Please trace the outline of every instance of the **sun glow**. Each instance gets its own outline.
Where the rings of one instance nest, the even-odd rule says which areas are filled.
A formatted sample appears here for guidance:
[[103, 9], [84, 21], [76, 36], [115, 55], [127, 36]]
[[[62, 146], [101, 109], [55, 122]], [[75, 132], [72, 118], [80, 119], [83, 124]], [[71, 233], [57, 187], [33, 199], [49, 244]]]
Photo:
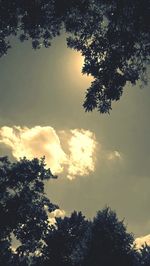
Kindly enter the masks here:
[[75, 64], [78, 69], [79, 67], [80, 73], [82, 70], [82, 68], [84, 64], [84, 58], [78, 51], [75, 55]]
[[66, 65], [67, 72], [70, 76], [71, 79], [76, 82], [78, 81], [79, 82], [81, 86], [79, 87], [82, 87], [82, 84], [88, 86], [90, 86], [90, 83], [94, 80], [92, 76], [91, 75], [87, 75], [82, 73], [82, 69], [84, 64], [84, 56], [81, 55], [81, 53], [74, 51], [71, 50], [67, 60]]

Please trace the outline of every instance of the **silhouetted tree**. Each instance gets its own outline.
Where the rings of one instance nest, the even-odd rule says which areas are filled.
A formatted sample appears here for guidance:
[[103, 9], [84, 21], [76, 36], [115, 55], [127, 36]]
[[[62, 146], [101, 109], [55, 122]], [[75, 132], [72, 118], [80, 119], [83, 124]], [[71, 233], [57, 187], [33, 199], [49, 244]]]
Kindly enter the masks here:
[[9, 238], [7, 239], [0, 239], [0, 265], [10, 266], [11, 265], [15, 265], [12, 262], [14, 258], [13, 257], [12, 250], [11, 252], [10, 245], [10, 240]]
[[115, 212], [113, 212], [110, 208], [106, 208], [101, 211], [99, 211], [93, 221], [92, 227], [92, 231], [91, 240], [89, 243], [89, 249], [84, 265], [87, 266], [109, 266], [113, 265], [118, 266], [131, 266], [136, 265], [136, 251], [132, 248], [133, 240], [134, 240], [132, 235], [126, 232], [126, 229], [122, 221], [119, 221], [117, 217]]
[[52, 226], [52, 227], [47, 236], [45, 240], [46, 244], [41, 257], [38, 262], [38, 266], [39, 265], [49, 266], [47, 265], [55, 266], [78, 266], [82, 265], [83, 261], [87, 248], [88, 233], [88, 229], [90, 225], [90, 222], [86, 221], [84, 216], [83, 216], [81, 212], [77, 213], [78, 212], [73, 212], [70, 217], [65, 217], [64, 219], [58, 218], [57, 217], [57, 222], [55, 226]]
[[43, 45], [48, 48], [51, 44], [51, 39], [60, 34], [62, 28], [72, 36], [67, 39], [68, 46], [81, 52], [85, 59], [82, 73], [90, 74], [95, 78], [87, 92], [85, 101], [83, 105], [86, 111], [91, 111], [96, 108], [102, 113], [110, 112], [111, 107], [111, 103], [120, 99], [123, 89], [127, 82], [134, 84], [140, 79], [146, 82], [146, 69], [147, 65], [150, 61], [150, 37], [149, 24], [150, 4], [150, 0], [106, 0], [20, 0], [1, 0], [0, 13], [0, 55], [5, 55], [10, 46], [9, 39], [11, 35], [18, 35], [21, 41], [28, 39], [32, 39], [32, 45], [35, 50]]
[[52, 227], [45, 241], [46, 245], [42, 251], [42, 256], [37, 260], [36, 265], [53, 266], [100, 266], [109, 266], [113, 265], [118, 266], [141, 266], [143, 261], [143, 257], [139, 257], [139, 252], [134, 249], [133, 242], [134, 239], [132, 234], [127, 233], [123, 221], [119, 221], [115, 213], [110, 208], [106, 208], [101, 211], [99, 211], [93, 222], [89, 222], [85, 220], [83, 214], [74, 212], [70, 217], [65, 217], [64, 219], [58, 218], [56, 226]]
[[[44, 181], [54, 177], [49, 169], [45, 169], [45, 163], [44, 158], [40, 160], [36, 159], [30, 160], [24, 158], [17, 162], [11, 163], [7, 157], [1, 157], [0, 160], [0, 248], [0, 265], [5, 266], [49, 266], [104, 266], [149, 266], [150, 260], [150, 249], [147, 245], [137, 252], [133, 245], [133, 236], [126, 231], [123, 221], [119, 221], [115, 213], [108, 207], [98, 212], [96, 216], [92, 222], [86, 220], [82, 213], [73, 212], [70, 217], [60, 218], [56, 218], [56, 224], [50, 224], [48, 217], [49, 213], [59, 207], [51, 203], [44, 193]], [[12, 250], [12, 234], [20, 241], [15, 253]]]
[[149, 266], [150, 264], [150, 246], [146, 245], [144, 245], [140, 250], [140, 266]]
[[[31, 254], [38, 250], [42, 247], [44, 238], [47, 233], [49, 225], [48, 218], [48, 213], [56, 209], [57, 206], [51, 203], [48, 198], [44, 194], [44, 181], [54, 177], [49, 169], [45, 169], [45, 165], [44, 158], [40, 160], [34, 159], [30, 161], [25, 158], [15, 163], [10, 162], [7, 157], [0, 158], [0, 232], [0, 265], [29, 265], [28, 260]], [[20, 244], [16, 249], [16, 253], [12, 253], [11, 240], [11, 236], [12, 232]]]
[[132, 1], [128, 0], [114, 0], [108, 1], [102, 0], [96, 1], [89, 1], [89, 8], [86, 15], [77, 20], [72, 15], [66, 22], [66, 28], [75, 33], [75, 37], [68, 38], [68, 45], [80, 52], [85, 56], [85, 63], [83, 69], [83, 73], [91, 74], [95, 78], [87, 92], [84, 107], [86, 111], [91, 111], [96, 108], [102, 113], [108, 112], [111, 108], [111, 102], [115, 100], [119, 100], [126, 82], [129, 82], [134, 85], [138, 79], [144, 80], [146, 65], [149, 61], [150, 51], [150, 35], [149, 26], [150, 0], [136, 0]]

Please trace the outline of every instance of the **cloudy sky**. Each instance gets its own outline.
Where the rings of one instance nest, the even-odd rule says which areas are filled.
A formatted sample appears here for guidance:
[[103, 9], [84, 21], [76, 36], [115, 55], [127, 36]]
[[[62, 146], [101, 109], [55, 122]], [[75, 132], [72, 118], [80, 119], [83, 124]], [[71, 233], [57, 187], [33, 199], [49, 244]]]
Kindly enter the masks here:
[[7, 154], [13, 159], [18, 159], [24, 155], [29, 158], [46, 156], [47, 166], [51, 168], [52, 172], [58, 175], [58, 179], [46, 182], [46, 191], [52, 202], [56, 203], [68, 214], [74, 210], [81, 211], [89, 218], [93, 217], [98, 210], [108, 205], [117, 212], [120, 219], [125, 218], [125, 223], [129, 231], [134, 233], [136, 237], [145, 236], [150, 233], [150, 216], [149, 211], [150, 189], [150, 125], [149, 121], [150, 103], [150, 91], [148, 86], [141, 89], [138, 83], [135, 87], [127, 86], [121, 99], [118, 103], [113, 104], [113, 109], [110, 115], [101, 115], [97, 112], [85, 113], [82, 107], [86, 88], [90, 85], [92, 78], [81, 74], [83, 59], [78, 53], [68, 49], [63, 35], [54, 40], [51, 49], [42, 49], [36, 52], [32, 50], [30, 43], [21, 44], [13, 39], [13, 48], [0, 61], [0, 78], [1, 82], [0, 89], [0, 157]]

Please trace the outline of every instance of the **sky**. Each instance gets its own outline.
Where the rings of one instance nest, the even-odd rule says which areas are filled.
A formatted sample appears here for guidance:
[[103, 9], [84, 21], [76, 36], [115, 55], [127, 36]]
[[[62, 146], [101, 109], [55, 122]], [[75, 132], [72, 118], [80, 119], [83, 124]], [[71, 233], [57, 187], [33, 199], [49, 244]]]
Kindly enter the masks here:
[[65, 35], [61, 35], [54, 40], [50, 49], [42, 48], [37, 51], [32, 50], [30, 41], [21, 45], [16, 39], [12, 41], [13, 48], [9, 50], [7, 56], [1, 57], [0, 63], [0, 156], [9, 155], [11, 159], [18, 159], [24, 155], [29, 158], [46, 156], [47, 167], [51, 168], [53, 174], [58, 174], [58, 179], [48, 181], [45, 185], [46, 192], [51, 201], [56, 204], [68, 215], [75, 210], [82, 211], [87, 218], [92, 219], [100, 209], [109, 206], [116, 211], [119, 219], [123, 218], [129, 232], [133, 232], [136, 237], [150, 237], [150, 222], [149, 205], [150, 195], [149, 191], [150, 183], [150, 125], [149, 121], [150, 105], [150, 92], [148, 85], [141, 88], [139, 83], [135, 86], [126, 85], [121, 100], [113, 104], [110, 115], [100, 114], [96, 111], [86, 114], [82, 106], [86, 90], [90, 85], [92, 78], [81, 74], [83, 59], [80, 54], [66, 47]]

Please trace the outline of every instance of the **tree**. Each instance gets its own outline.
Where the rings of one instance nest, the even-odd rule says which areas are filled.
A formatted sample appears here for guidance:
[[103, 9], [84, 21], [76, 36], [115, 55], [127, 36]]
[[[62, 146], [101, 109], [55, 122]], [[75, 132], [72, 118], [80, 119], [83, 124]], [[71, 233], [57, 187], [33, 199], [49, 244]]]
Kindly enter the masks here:
[[79, 213], [74, 211], [70, 217], [66, 217], [63, 219], [57, 217], [57, 224], [52, 227], [46, 237], [45, 242], [46, 244], [43, 250], [43, 255], [39, 261], [37, 265], [49, 266], [47, 265], [56, 266], [78, 266], [82, 265], [83, 261], [87, 248], [88, 233], [90, 225], [90, 222], [87, 221], [80, 211]]
[[[0, 158], [0, 218], [0, 242], [1, 246], [0, 257], [1, 265], [29, 265], [28, 262], [29, 256], [42, 248], [44, 239], [49, 227], [48, 217], [48, 213], [59, 207], [51, 203], [44, 193], [44, 181], [54, 177], [50, 171], [50, 169], [45, 169], [45, 165], [44, 158], [40, 160], [34, 159], [30, 161], [24, 158], [17, 162], [13, 163], [10, 162], [7, 157]], [[11, 241], [11, 236], [12, 232], [20, 244], [17, 248], [15, 254], [12, 252]]]
[[150, 246], [146, 245], [145, 245], [140, 249], [139, 253], [140, 251], [140, 266], [142, 265], [143, 266], [149, 266], [150, 264]]
[[10, 36], [19, 34], [20, 42], [31, 38], [33, 49], [39, 48], [43, 45], [48, 48], [51, 44], [51, 39], [60, 34], [62, 28], [71, 35], [67, 40], [68, 46], [81, 52], [85, 58], [82, 73], [90, 74], [95, 78], [90, 87], [87, 91], [85, 101], [83, 105], [86, 111], [91, 111], [97, 108], [100, 113], [106, 113], [110, 111], [112, 102], [120, 99], [124, 88], [127, 82], [134, 84], [140, 79], [145, 82], [146, 80], [146, 68], [150, 61], [150, 37], [149, 24], [150, 0], [107, 0], [48, 0], [16, 0], [12, 1], [8, 0], [1, 0], [0, 19], [0, 56], [6, 54], [10, 44], [9, 40]]
[[91, 239], [89, 243], [89, 250], [85, 259], [84, 265], [89, 266], [108, 266], [112, 265], [119, 266], [131, 266], [136, 265], [136, 251], [132, 248], [133, 242], [133, 238], [132, 234], [127, 233], [123, 222], [118, 220], [116, 213], [111, 210], [111, 209], [107, 207], [101, 211], [99, 211], [93, 221], [92, 228]]
[[[128, 0], [124, 1], [115, 0], [111, 1], [98, 0], [96, 1], [90, 1], [90, 7], [85, 16], [74, 24], [73, 23], [73, 17], [72, 17], [66, 21], [66, 29], [68, 25], [70, 33], [72, 30], [75, 34], [75, 37], [68, 38], [68, 46], [80, 51], [85, 57], [85, 63], [83, 69], [83, 73], [91, 74], [94, 78], [90, 88], [87, 91], [84, 107], [86, 111], [91, 111], [96, 108], [102, 113], [108, 112], [111, 108], [111, 102], [119, 100], [125, 86], [127, 82], [134, 84], [141, 78], [143, 81], [145, 78], [146, 64], [149, 63], [150, 49], [150, 35], [148, 23], [149, 17], [150, 5], [150, 1], [136, 0], [132, 1]], [[68, 24], [73, 26], [69, 28]]]
[[[127, 232], [123, 222], [118, 220], [116, 213], [109, 208], [106, 208], [98, 212], [92, 223], [85, 219], [81, 212], [73, 212], [70, 217], [60, 218], [56, 218], [56, 224], [50, 225], [48, 217], [49, 213], [59, 207], [51, 203], [44, 193], [44, 181], [54, 177], [50, 170], [45, 168], [45, 163], [44, 158], [39, 159], [28, 160], [24, 158], [17, 162], [11, 163], [7, 157], [1, 157], [0, 160], [0, 249], [0, 264], [6, 266], [27, 266], [31, 265], [38, 266], [42, 265], [47, 266], [49, 265], [54, 266], [108, 266], [112, 265], [119, 266], [149, 266], [149, 249], [147, 246], [141, 250], [141, 255], [134, 250], [133, 241], [133, 236]], [[20, 243], [16, 249], [15, 254], [12, 250], [12, 233]]]

